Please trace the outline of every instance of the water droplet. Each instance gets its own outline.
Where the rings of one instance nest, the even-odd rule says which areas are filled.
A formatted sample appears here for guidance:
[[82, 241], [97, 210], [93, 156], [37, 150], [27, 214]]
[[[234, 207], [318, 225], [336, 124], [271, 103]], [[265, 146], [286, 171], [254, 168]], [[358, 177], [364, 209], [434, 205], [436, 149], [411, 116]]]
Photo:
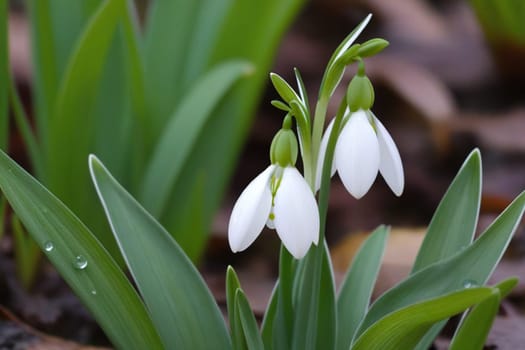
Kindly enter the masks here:
[[98, 294], [97, 293], [97, 292], [94, 288], [92, 291], [91, 289], [91, 294], [94, 295]]
[[478, 286], [478, 283], [476, 281], [469, 279], [468, 279], [463, 282], [463, 287], [466, 288], [473, 288]]
[[46, 241], [44, 244], [44, 250], [47, 252], [51, 252], [54, 248], [54, 244], [50, 241]]
[[75, 257], [74, 266], [77, 269], [82, 270], [86, 268], [88, 264], [88, 261], [81, 255], [79, 255]]

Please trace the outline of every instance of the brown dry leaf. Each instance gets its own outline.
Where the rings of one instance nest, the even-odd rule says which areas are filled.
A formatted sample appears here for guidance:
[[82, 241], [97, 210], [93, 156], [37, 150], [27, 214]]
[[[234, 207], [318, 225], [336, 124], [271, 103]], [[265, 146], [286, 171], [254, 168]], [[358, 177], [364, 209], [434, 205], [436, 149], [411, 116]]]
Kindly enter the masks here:
[[[388, 239], [386, 248], [381, 267], [373, 295], [377, 296], [389, 289], [403, 279], [408, 276], [420, 246], [423, 240], [427, 228], [393, 228]], [[359, 233], [350, 235], [332, 249], [332, 258], [337, 282], [341, 282], [352, 260], [360, 247], [369, 234], [367, 233]]]
[[7, 310], [0, 305], [0, 349], [11, 349], [15, 344], [17, 349], [21, 348], [29, 350], [108, 350], [111, 348], [103, 347], [99, 347], [87, 346], [39, 332], [19, 320]]
[[459, 118], [454, 118], [449, 121], [450, 127], [454, 132], [470, 134], [476, 138], [476, 142], [490, 149], [509, 152], [525, 152], [525, 109], [517, 109], [505, 113], [490, 115], [464, 115]]

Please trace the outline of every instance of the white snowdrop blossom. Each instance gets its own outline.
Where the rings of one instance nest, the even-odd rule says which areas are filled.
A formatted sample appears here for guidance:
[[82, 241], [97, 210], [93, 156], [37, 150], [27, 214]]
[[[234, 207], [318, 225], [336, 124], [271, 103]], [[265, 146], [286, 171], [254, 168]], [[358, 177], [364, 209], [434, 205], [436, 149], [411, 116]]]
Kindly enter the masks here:
[[228, 236], [230, 246], [233, 252], [242, 251], [252, 244], [264, 228], [265, 224], [270, 228], [274, 228], [287, 250], [297, 259], [304, 257], [312, 243], [318, 245], [319, 233], [319, 216], [317, 204], [313, 193], [303, 177], [294, 166], [283, 167], [273, 163], [254, 179], [250, 183], [243, 191], [235, 204], [229, 221]]
[[[332, 175], [337, 171], [345, 187], [351, 195], [358, 199], [364, 196], [372, 185], [379, 171], [395, 195], [400, 196], [404, 188], [404, 173], [399, 152], [391, 136], [381, 122], [368, 110], [360, 109], [352, 113], [347, 113], [347, 119], [338, 137], [334, 155]], [[320, 147], [316, 178], [316, 188], [320, 188], [320, 178], [329, 136], [333, 126], [333, 120], [325, 132]]]

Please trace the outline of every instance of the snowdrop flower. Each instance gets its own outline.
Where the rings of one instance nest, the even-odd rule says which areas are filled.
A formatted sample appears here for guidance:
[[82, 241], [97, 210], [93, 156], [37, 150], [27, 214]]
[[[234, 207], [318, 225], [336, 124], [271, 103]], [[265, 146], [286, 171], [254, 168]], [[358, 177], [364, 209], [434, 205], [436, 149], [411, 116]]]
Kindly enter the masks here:
[[242, 251], [252, 244], [266, 225], [270, 228], [275, 230], [286, 248], [297, 260], [305, 256], [312, 243], [318, 245], [319, 229], [319, 214], [316, 200], [312, 191], [303, 177], [294, 166], [297, 156], [297, 141], [293, 133], [290, 129], [291, 120], [284, 119], [283, 127], [275, 137], [270, 151], [272, 163], [247, 186], [240, 196], [235, 204], [229, 221], [228, 236], [230, 246], [233, 252]]
[[[349, 107], [343, 121], [343, 126], [339, 134], [335, 148], [332, 175], [337, 171], [343, 184], [350, 194], [359, 199], [367, 193], [374, 181], [379, 171], [392, 191], [398, 196], [402, 194], [404, 187], [404, 174], [401, 159], [397, 148], [391, 136], [381, 122], [373, 114], [370, 109], [373, 103], [374, 95], [372, 85], [364, 73], [362, 66], [350, 84], [348, 90], [347, 102]], [[320, 180], [328, 139], [333, 127], [333, 120], [325, 132], [320, 147], [316, 178], [316, 188], [320, 188]]]

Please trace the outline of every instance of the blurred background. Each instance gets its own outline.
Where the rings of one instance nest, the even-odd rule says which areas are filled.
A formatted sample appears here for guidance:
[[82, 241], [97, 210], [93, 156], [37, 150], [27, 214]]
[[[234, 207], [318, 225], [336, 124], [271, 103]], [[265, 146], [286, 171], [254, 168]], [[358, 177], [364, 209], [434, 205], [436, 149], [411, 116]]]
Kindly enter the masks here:
[[[294, 82], [293, 67], [300, 69], [311, 101], [315, 99], [326, 63], [341, 40], [369, 13], [373, 14], [372, 20], [357, 42], [380, 36], [390, 42], [390, 46], [376, 57], [366, 60], [367, 73], [375, 87], [376, 96], [374, 112], [391, 133], [400, 151], [405, 170], [406, 184], [403, 196], [396, 198], [379, 176], [368, 195], [358, 201], [349, 195], [336, 176], [332, 182], [328, 220], [327, 236], [337, 273], [342, 275], [366, 233], [383, 223], [393, 227], [376, 295], [407, 275], [425, 230], [439, 201], [465, 158], [473, 148], [480, 148], [483, 161], [483, 192], [478, 231], [482, 231], [525, 187], [525, 6], [522, 1], [470, 0], [406, 0], [397, 2], [385, 0], [311, 0], [304, 3], [281, 39], [271, 70]], [[269, 163], [269, 148], [272, 137], [279, 130], [284, 114], [270, 105], [270, 101], [278, 96], [267, 79], [239, 156], [218, 210], [211, 223], [211, 234], [199, 266], [219, 302], [224, 303], [224, 269], [229, 264], [234, 265], [256, 312], [261, 316], [274, 283], [277, 271], [279, 241], [273, 231], [267, 230], [246, 252], [231, 254], [227, 242], [227, 225], [232, 206], [241, 191]], [[11, 239], [6, 235], [1, 242], [0, 305], [38, 329], [82, 342], [104, 343], [103, 337], [89, 321], [89, 316], [60, 283], [52, 268], [44, 264], [36, 283], [29, 292], [6, 277], [14, 268], [9, 260], [13, 250]], [[520, 283], [503, 307], [489, 339], [494, 348], [517, 349], [525, 340], [524, 328], [525, 298], [525, 232], [523, 222], [496, 272], [495, 280], [515, 274], [521, 278]], [[21, 2], [10, 1], [9, 26], [9, 55], [16, 83], [27, 111], [32, 109], [31, 90], [33, 85], [28, 20]], [[9, 146], [10, 154], [19, 162], [27, 164], [27, 151], [17, 130], [13, 127]], [[138, 17], [143, 18], [146, 1], [137, 1]], [[344, 96], [344, 82], [332, 100], [337, 101]], [[435, 344], [436, 348], [446, 348], [446, 334]], [[347, 83], [355, 71], [348, 68], [344, 78]], [[76, 329], [73, 333], [65, 324], [72, 319]], [[335, 104], [330, 108], [329, 116], [335, 113]]]

